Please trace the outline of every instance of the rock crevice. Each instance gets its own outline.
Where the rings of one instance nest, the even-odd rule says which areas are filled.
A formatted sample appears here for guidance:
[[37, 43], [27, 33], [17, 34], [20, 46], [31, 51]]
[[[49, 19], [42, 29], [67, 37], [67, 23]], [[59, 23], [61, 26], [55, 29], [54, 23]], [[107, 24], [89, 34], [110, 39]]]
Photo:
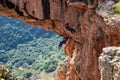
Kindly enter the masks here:
[[45, 19], [50, 19], [50, 4], [49, 0], [42, 0], [42, 3], [44, 16]]

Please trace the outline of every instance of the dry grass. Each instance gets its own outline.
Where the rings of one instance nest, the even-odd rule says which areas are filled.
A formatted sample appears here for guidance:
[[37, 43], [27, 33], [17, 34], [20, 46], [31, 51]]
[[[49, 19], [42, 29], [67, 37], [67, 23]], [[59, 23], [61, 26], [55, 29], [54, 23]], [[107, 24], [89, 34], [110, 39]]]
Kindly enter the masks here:
[[41, 79], [39, 80], [57, 80], [57, 71], [53, 71], [55, 72], [45, 73], [47, 72], [42, 72], [40, 75]]

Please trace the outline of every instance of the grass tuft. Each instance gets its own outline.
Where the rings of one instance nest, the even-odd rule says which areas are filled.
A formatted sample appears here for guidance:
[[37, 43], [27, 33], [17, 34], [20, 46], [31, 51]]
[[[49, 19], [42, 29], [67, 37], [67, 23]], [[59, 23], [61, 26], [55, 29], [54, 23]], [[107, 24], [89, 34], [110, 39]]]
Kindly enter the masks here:
[[113, 7], [113, 12], [116, 13], [120, 13], [120, 2]]

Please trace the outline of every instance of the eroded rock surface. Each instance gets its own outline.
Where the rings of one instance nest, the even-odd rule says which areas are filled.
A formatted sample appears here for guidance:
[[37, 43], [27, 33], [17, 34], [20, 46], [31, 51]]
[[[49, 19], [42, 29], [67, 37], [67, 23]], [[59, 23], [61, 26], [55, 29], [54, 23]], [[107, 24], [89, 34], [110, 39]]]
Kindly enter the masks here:
[[[65, 47], [65, 51], [68, 57], [67, 64], [65, 64], [66, 68], [60, 70], [60, 73], [58, 70], [58, 80], [100, 80], [100, 72], [98, 68], [98, 58], [102, 52], [102, 48], [104, 47], [111, 46], [119, 46], [120, 44], [120, 25], [119, 21], [117, 20], [119, 22], [114, 21], [112, 23], [106, 24], [105, 16], [103, 17], [104, 10], [107, 10], [106, 12], [112, 11], [111, 8], [114, 4], [118, 3], [118, 0], [4, 0], [0, 0], [0, 15], [2, 15], [6, 16], [20, 19], [31, 25], [40, 26], [47, 30], [51, 30], [55, 32], [60, 35], [67, 34], [72, 40], [67, 43]], [[70, 27], [74, 28], [76, 32], [77, 33], [70, 33], [72, 32], [66, 30], [63, 26], [65, 21], [69, 21], [70, 23]], [[111, 6], [110, 7], [109, 9], [104, 8], [107, 6]], [[106, 5], [102, 7], [100, 6], [105, 4]], [[110, 2], [108, 1], [112, 1], [112, 3], [108, 4]], [[98, 12], [102, 14], [103, 15], [98, 14]], [[99, 5], [100, 7], [98, 10]], [[114, 25], [111, 24], [115, 23], [114, 24]]]
[[101, 79], [99, 80], [120, 80], [120, 47], [106, 47], [108, 48], [103, 48], [103, 52], [99, 58], [99, 67], [101, 74]]

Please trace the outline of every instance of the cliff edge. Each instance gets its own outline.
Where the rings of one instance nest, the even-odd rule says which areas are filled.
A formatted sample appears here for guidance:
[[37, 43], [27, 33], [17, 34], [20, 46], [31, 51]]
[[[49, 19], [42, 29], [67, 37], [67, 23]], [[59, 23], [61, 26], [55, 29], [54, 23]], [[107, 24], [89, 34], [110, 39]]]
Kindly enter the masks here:
[[[66, 44], [65, 47], [65, 51], [68, 57], [67, 61], [65, 63], [63, 69], [58, 70], [58, 80], [100, 80], [101, 75], [98, 66], [98, 58], [102, 52], [102, 48], [109, 46], [119, 46], [120, 44], [120, 14], [115, 12], [114, 9], [119, 4], [118, 0], [0, 0], [0, 15], [16, 18], [22, 20], [31, 25], [40, 26], [47, 30], [51, 30], [55, 32], [60, 35], [67, 34], [70, 38]], [[75, 29], [76, 33], [72, 33], [64, 28], [64, 24], [65, 20], [70, 22], [70, 26]]]

